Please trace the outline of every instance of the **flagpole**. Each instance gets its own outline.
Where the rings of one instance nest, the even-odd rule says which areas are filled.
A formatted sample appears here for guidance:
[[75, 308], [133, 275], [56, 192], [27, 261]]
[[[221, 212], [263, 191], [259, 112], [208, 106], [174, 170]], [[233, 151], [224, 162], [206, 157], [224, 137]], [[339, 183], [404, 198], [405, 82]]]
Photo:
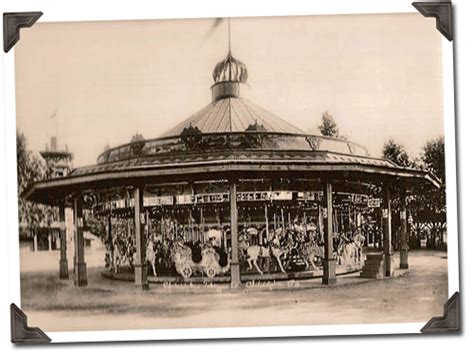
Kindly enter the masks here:
[[228, 18], [228, 51], [230, 55], [231, 52], [231, 20], [229, 16]]
[[[229, 62], [229, 78], [228, 76], [229, 81], [232, 81], [232, 63], [230, 59], [231, 53], [231, 20], [229, 16], [228, 18], [228, 52], [229, 58], [227, 59], [231, 62]], [[228, 99], [229, 119], [229, 126], [231, 133], [232, 131], [232, 118], [231, 103], [231, 99]]]

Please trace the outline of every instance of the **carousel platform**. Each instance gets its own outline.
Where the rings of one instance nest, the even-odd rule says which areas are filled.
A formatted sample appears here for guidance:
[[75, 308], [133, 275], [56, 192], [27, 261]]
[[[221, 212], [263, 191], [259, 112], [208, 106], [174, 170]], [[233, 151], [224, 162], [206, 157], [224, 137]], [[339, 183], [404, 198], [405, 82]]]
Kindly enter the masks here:
[[[263, 282], [282, 281], [303, 280], [320, 279], [323, 275], [323, 270], [322, 269], [315, 270], [281, 273], [282, 272], [272, 273], [264, 273], [263, 275], [243, 272], [241, 274], [241, 279], [242, 283], [253, 282]], [[203, 272], [202, 276], [198, 274], [189, 278], [185, 278], [180, 276], [148, 276], [148, 282], [151, 284], [191, 284], [230, 283], [230, 275], [220, 275], [213, 278], [209, 278]], [[104, 278], [121, 281], [125, 281], [134, 282], [134, 273], [130, 272], [123, 272], [115, 273], [105, 269], [101, 274]], [[359, 267], [352, 267], [344, 265], [341, 265], [336, 268], [336, 275], [339, 276], [359, 273], [362, 269]]]

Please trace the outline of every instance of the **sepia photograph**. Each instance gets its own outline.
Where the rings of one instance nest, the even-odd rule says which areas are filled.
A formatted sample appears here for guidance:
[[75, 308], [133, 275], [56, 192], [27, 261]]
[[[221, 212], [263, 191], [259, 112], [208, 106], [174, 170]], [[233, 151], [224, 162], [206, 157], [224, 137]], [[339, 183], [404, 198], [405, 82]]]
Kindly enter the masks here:
[[421, 327], [434, 317], [441, 317], [450, 295], [448, 266], [458, 266], [457, 259], [448, 257], [448, 242], [458, 236], [456, 224], [447, 221], [445, 127], [454, 121], [447, 121], [446, 88], [443, 43], [449, 41], [436, 27], [435, 20], [416, 13], [399, 13], [60, 22], [39, 22], [22, 32], [14, 53], [18, 221], [19, 274], [21, 309], [29, 323], [47, 333], [85, 331], [349, 325], [366, 324], [365, 334], [373, 334], [372, 324], [418, 323]]

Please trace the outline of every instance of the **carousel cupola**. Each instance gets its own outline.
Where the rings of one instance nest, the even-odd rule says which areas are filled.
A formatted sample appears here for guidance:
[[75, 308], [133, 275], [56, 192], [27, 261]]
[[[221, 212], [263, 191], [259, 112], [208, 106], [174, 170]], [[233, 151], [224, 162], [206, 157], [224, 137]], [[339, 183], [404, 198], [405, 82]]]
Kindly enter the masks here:
[[225, 59], [216, 65], [213, 72], [213, 77], [214, 83], [212, 87], [212, 92], [213, 102], [224, 98], [235, 97], [239, 97], [240, 91], [240, 83], [246, 83], [248, 78], [248, 72], [245, 64], [232, 56], [230, 50]]

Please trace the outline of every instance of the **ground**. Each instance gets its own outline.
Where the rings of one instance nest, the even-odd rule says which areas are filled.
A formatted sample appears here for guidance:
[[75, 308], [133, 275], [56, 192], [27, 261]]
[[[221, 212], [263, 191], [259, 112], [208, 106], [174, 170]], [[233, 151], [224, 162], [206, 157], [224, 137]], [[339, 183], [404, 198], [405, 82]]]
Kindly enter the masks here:
[[[27, 313], [29, 326], [38, 326], [45, 331], [55, 331], [200, 327], [254, 326], [371, 323], [426, 322], [432, 317], [442, 315], [444, 304], [448, 297], [447, 260], [445, 252], [425, 251], [410, 251], [410, 270], [397, 270], [396, 277], [377, 280], [361, 279], [355, 275], [338, 277], [338, 283], [332, 287], [321, 286], [320, 279], [297, 282], [300, 287], [294, 287], [295, 283], [267, 282], [263, 284], [251, 283], [239, 291], [231, 291], [226, 284], [208, 286], [187, 285], [171, 286], [160, 284], [152, 285], [149, 291], [141, 292], [132, 283], [108, 280], [101, 277], [99, 267], [88, 268], [89, 287], [75, 288], [72, 280], [61, 281], [57, 280], [57, 271], [28, 271], [22, 266], [21, 282], [22, 298], [21, 308]], [[398, 256], [394, 261], [398, 265]]]

